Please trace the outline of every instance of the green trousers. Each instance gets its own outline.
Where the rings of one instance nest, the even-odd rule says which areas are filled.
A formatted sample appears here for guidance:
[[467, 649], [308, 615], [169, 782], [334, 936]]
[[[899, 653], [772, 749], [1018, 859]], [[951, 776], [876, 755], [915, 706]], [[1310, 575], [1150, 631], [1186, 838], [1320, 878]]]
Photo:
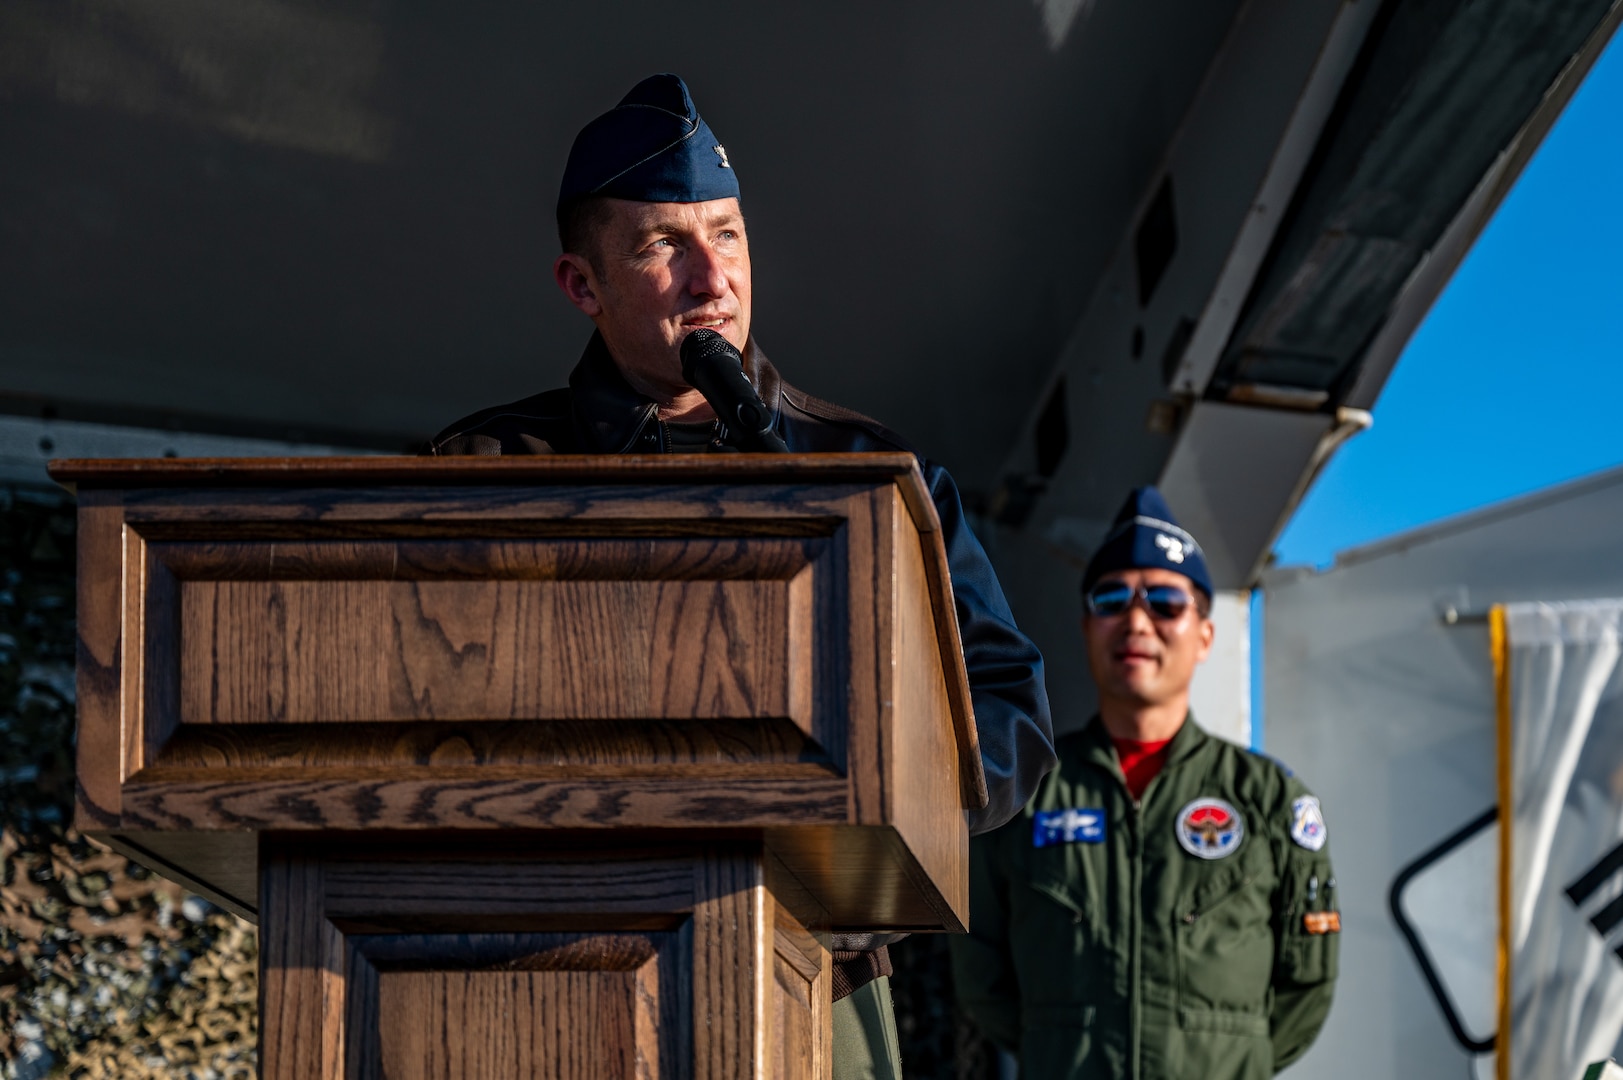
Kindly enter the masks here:
[[832, 1021], [833, 1059], [832, 1080], [901, 1080], [901, 1067], [896, 1024], [888, 977], [881, 977], [863, 985], [847, 997], [833, 1003]]

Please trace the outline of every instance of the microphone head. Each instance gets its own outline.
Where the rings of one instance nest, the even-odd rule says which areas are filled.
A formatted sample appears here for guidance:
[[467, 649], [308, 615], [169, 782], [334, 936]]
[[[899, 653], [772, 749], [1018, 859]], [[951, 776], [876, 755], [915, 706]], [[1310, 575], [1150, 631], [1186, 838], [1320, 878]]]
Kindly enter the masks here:
[[695, 385], [693, 375], [695, 366], [711, 358], [728, 358], [741, 369], [742, 357], [738, 350], [720, 333], [709, 329], [698, 329], [689, 333], [680, 346], [680, 354], [683, 378], [691, 385]]

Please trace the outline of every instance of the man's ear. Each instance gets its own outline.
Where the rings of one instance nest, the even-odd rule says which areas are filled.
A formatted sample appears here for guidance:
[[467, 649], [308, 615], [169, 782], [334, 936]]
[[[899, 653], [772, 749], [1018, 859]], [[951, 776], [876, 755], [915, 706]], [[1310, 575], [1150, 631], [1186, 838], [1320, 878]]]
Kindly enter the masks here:
[[555, 281], [570, 303], [590, 318], [596, 318], [602, 313], [603, 307], [599, 298], [595, 272], [588, 260], [578, 254], [566, 253], [559, 256], [554, 265]]
[[1197, 662], [1204, 662], [1209, 655], [1213, 644], [1215, 633], [1215, 625], [1210, 616], [1202, 617], [1199, 633], [1201, 642]]

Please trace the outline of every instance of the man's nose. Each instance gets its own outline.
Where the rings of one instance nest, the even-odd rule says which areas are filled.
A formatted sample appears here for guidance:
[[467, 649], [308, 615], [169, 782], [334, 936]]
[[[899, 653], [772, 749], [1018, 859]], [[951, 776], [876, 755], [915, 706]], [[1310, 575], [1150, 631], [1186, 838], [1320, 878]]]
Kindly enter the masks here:
[[1147, 605], [1141, 597], [1135, 596], [1125, 615], [1126, 623], [1129, 633], [1154, 633], [1154, 621], [1147, 609]]
[[730, 289], [723, 262], [716, 251], [706, 243], [692, 246], [689, 270], [689, 290], [692, 295], [707, 298], [715, 298], [725, 295]]

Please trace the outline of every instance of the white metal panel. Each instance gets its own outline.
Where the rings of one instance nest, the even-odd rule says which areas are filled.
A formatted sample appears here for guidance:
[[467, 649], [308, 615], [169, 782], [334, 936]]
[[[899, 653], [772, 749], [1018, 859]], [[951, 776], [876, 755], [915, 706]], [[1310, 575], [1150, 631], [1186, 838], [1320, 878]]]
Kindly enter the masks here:
[[1220, 588], [1249, 587], [1254, 566], [1270, 544], [1280, 520], [1321, 439], [1331, 430], [1332, 418], [1324, 414], [1203, 402], [1196, 405], [1160, 478], [1159, 486], [1180, 523], [1202, 543], [1214, 583]]
[[1207, 660], [1197, 668], [1191, 691], [1191, 710], [1202, 729], [1243, 746], [1250, 746], [1252, 736], [1251, 707], [1251, 670], [1250, 591], [1219, 591], [1213, 598], [1212, 617], [1215, 630], [1213, 648]]
[[[1265, 749], [1291, 766], [1323, 800], [1343, 915], [1342, 966], [1335, 1004], [1319, 1042], [1288, 1075], [1321, 1080], [1386, 1077], [1396, 1080], [1429, 1080], [1483, 1069], [1454, 1042], [1387, 910], [1388, 893], [1399, 870], [1496, 802], [1493, 681], [1486, 626], [1472, 616], [1499, 602], [1623, 595], [1623, 563], [1616, 556], [1617, 523], [1623, 522], [1623, 470], [1615, 470], [1350, 552], [1323, 574], [1288, 568], [1266, 574]], [[1480, 896], [1460, 896], [1460, 916], [1480, 906]], [[1467, 615], [1451, 625], [1440, 616], [1450, 606]]]

